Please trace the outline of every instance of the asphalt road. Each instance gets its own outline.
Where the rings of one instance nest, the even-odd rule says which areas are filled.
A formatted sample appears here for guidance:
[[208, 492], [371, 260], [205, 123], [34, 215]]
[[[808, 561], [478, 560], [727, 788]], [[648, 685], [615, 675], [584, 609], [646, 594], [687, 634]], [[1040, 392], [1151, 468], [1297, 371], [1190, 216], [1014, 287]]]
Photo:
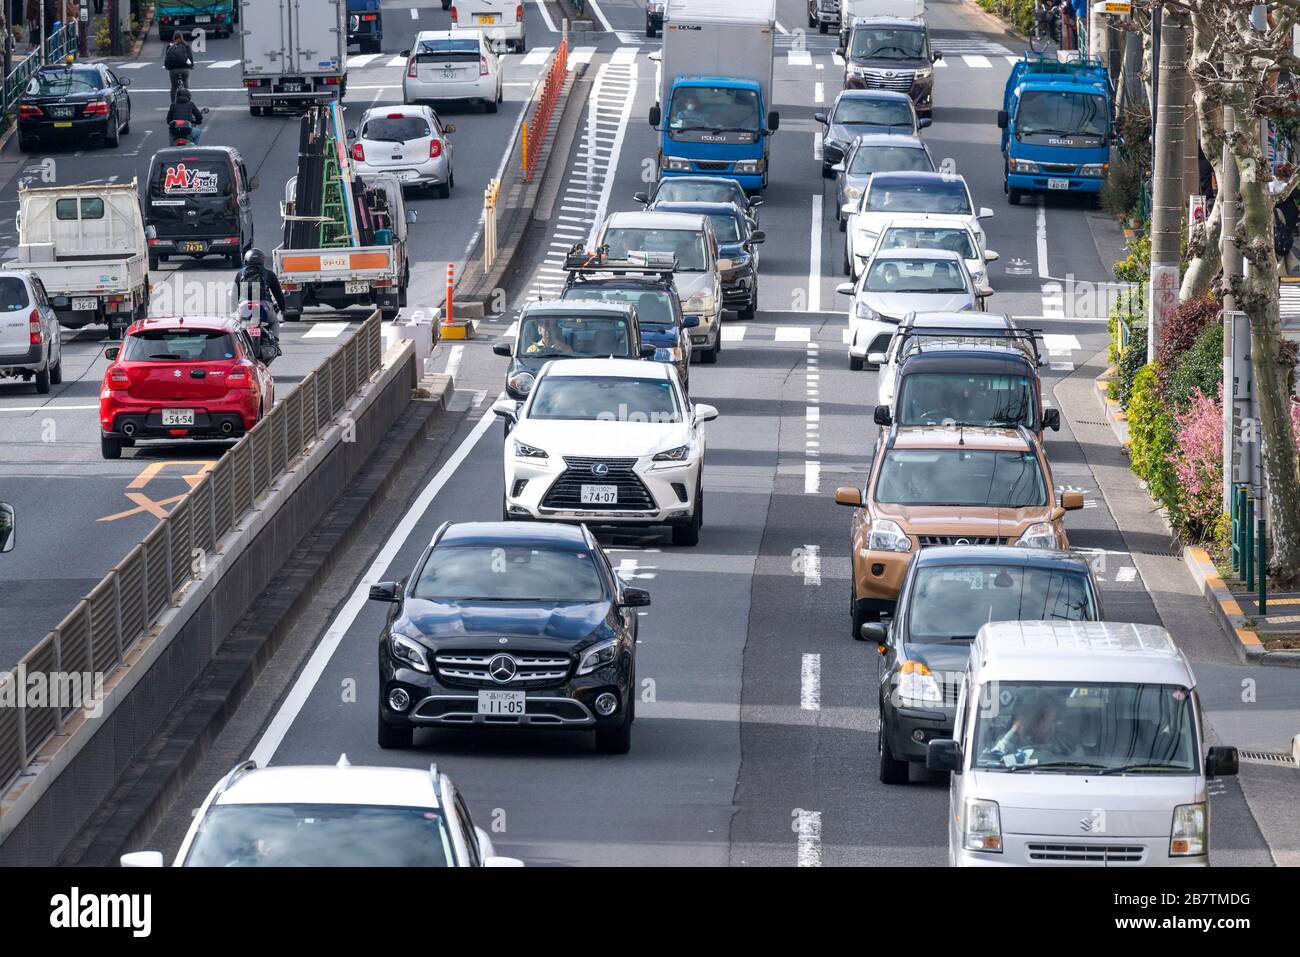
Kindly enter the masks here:
[[[630, 755], [597, 756], [587, 734], [421, 731], [412, 752], [380, 752], [375, 743], [375, 646], [385, 614], [377, 605], [346, 606], [359, 580], [334, 593], [337, 615], [303, 676], [243, 752], [278, 764], [334, 762], [343, 751], [353, 763], [439, 764], [449, 771], [482, 824], [495, 823], [497, 851], [537, 864], [941, 865], [946, 859], [944, 779], [915, 769], [908, 787], [881, 785], [876, 774], [876, 650], [849, 637], [849, 514], [831, 500], [836, 485], [862, 484], [872, 455], [875, 374], [847, 369], [844, 302], [836, 299], [842, 238], [835, 226], [832, 183], [819, 179], [812, 114], [837, 93], [841, 77], [826, 39], [791, 32], [804, 23], [800, 0], [778, 0], [784, 32], [775, 98], [782, 117], [762, 219], [769, 243], [762, 248], [762, 310], [751, 323], [728, 316], [720, 361], [691, 372], [694, 397], [718, 407], [722, 416], [709, 428], [706, 523], [698, 548], [674, 548], [663, 535], [602, 536], [622, 574], [651, 591], [654, 602], [641, 621], [638, 675], [645, 683]], [[1002, 198], [995, 114], [1015, 42], [965, 5], [949, 0], [929, 5], [936, 46], [950, 51], [937, 77], [935, 124], [924, 134], [937, 158], [950, 158], [995, 217], [984, 225], [1001, 259], [991, 267], [992, 309], [1011, 313], [1048, 335], [1048, 392], [1107, 344], [1102, 311], [1076, 316], [1052, 283], [1107, 279], [1110, 265], [1082, 204], [1009, 205]], [[619, 33], [600, 38], [592, 109], [627, 121], [573, 150], [573, 169], [586, 162], [588, 144], [612, 158], [576, 172], [571, 216], [535, 240], [540, 256], [519, 297], [552, 281], [547, 251], [590, 228], [605, 210], [629, 209], [655, 142], [644, 116], [653, 99], [654, 66], [645, 57], [658, 43], [640, 40], [640, 4], [601, 0], [601, 13]], [[499, 518], [502, 441], [486, 407], [501, 388], [504, 364], [489, 351], [512, 317], [487, 323], [477, 341], [439, 347], [471, 407], [430, 484], [432, 499], [408, 538], [392, 540], [375, 578], [402, 578], [441, 522]], [[1094, 550], [1109, 618], [1159, 623], [1155, 607], [1068, 426], [1047, 441], [1057, 483], [1083, 489], [1089, 506], [1066, 520], [1073, 545]], [[1267, 864], [1269, 850], [1237, 780], [1225, 779], [1213, 789], [1215, 863]], [[1219, 644], [1206, 657], [1193, 652], [1209, 717], [1236, 706], [1242, 670]], [[157, 831], [153, 846], [174, 850], [191, 811], [224, 768], [206, 767]], [[1296, 676], [1268, 675], [1273, 691], [1296, 701]]]
[[[19, 511], [20, 547], [0, 563], [0, 668], [10, 667], [58, 623], [225, 449], [221, 442], [129, 449], [120, 461], [106, 462], [100, 455], [97, 404], [104, 368], [105, 329], [64, 330], [64, 383], [41, 397], [30, 384], [0, 379], [0, 497]], [[456, 186], [450, 198], [407, 197], [420, 217], [411, 234], [412, 280], [409, 311], [441, 303], [446, 263], [461, 260], [481, 214], [483, 189], [497, 170], [544, 53], [505, 56], [505, 103], [493, 116], [474, 106], [448, 105], [440, 114], [457, 128], [451, 137]], [[164, 120], [169, 100], [167, 75], [161, 66], [163, 48], [154, 32], [138, 58], [111, 61], [120, 76], [131, 80], [132, 126], [118, 150], [70, 147], [23, 156], [12, 139], [0, 155], [0, 255], [11, 258], [18, 239], [12, 228], [19, 184], [48, 185], [42, 171], [57, 184], [146, 181], [153, 152], [168, 145]], [[190, 79], [196, 104], [208, 108], [203, 144], [236, 146], [260, 187], [254, 194], [255, 242], [268, 252], [281, 242], [280, 202], [286, 181], [296, 173], [299, 123], [295, 116], [251, 117], [240, 81], [238, 37], [210, 41]], [[402, 66], [393, 62], [420, 29], [447, 29], [450, 16], [436, 3], [412, 19], [410, 2], [385, 5], [387, 30], [383, 55], [353, 56], [345, 115], [354, 123], [369, 106], [401, 102]], [[284, 354], [273, 365], [280, 399], [346, 340], [362, 315], [309, 309], [300, 325], [284, 325]], [[199, 263], [168, 263], [152, 274], [154, 313], [224, 302], [234, 271], [213, 258]], [[549, 36], [540, 8], [530, 3], [526, 16], [531, 38]]]

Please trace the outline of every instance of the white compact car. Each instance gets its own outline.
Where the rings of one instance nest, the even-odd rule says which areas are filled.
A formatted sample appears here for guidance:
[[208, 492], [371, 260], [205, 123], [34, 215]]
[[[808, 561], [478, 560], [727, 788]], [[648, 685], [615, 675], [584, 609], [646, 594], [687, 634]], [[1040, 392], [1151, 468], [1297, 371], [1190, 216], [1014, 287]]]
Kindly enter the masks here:
[[878, 250], [899, 249], [935, 249], [956, 251], [964, 258], [967, 268], [977, 285], [987, 284], [988, 263], [999, 260], [999, 253], [984, 248], [983, 237], [972, 228], [966, 217], [954, 215], [914, 215], [898, 217], [886, 223], [874, 248], [867, 251], [867, 257]]
[[62, 353], [60, 324], [40, 279], [33, 272], [13, 271], [0, 276], [0, 384], [13, 379], [33, 383], [38, 394], [49, 394], [52, 386], [62, 383]]
[[456, 130], [453, 124], [444, 125], [432, 108], [420, 105], [387, 106], [368, 109], [355, 131], [349, 131], [354, 165], [362, 177], [382, 172], [394, 174], [403, 186], [429, 188], [439, 197], [446, 198], [454, 184], [453, 150], [448, 136]]
[[455, 0], [449, 7], [453, 32], [460, 32], [470, 30], [483, 32], [492, 43], [505, 45], [512, 53], [524, 53], [526, 49], [525, 20], [525, 0]]
[[[219, 781], [198, 810], [172, 865], [179, 867], [407, 866], [423, 867], [523, 866], [520, 860], [496, 856], [489, 834], [474, 826], [466, 805], [448, 777], [434, 765], [427, 769], [351, 766], [344, 754], [334, 766], [273, 766], [259, 769], [252, 760], [239, 765]], [[122, 867], [163, 867], [161, 851], [142, 851], [122, 855]]]
[[504, 518], [578, 521], [597, 526], [671, 526], [673, 545], [697, 545], [703, 516], [702, 472], [706, 446], [703, 424], [718, 417], [716, 407], [691, 403], [671, 364], [621, 359], [568, 359], [544, 365], [525, 403], [502, 398], [492, 410], [512, 425], [504, 447]]
[[481, 102], [488, 113], [496, 113], [503, 98], [503, 81], [499, 56], [486, 35], [479, 30], [457, 30], [453, 31], [423, 31], [418, 34], [412, 48], [401, 53], [408, 59], [402, 85], [404, 102], [408, 104], [430, 101], [464, 100]]

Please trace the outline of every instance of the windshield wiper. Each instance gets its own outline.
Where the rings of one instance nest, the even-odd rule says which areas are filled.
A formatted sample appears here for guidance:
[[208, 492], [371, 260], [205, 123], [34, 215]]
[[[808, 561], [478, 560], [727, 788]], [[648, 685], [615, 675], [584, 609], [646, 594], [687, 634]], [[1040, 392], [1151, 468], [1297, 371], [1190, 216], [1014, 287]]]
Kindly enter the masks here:
[[1106, 768], [1100, 773], [1109, 775], [1148, 770], [1165, 771], [1189, 771], [1189, 769], [1167, 764], [1132, 764]]
[[1063, 760], [1041, 763], [1005, 766], [1007, 770], [1015, 771], [1026, 770], [1038, 770], [1058, 768], [1077, 768], [1106, 769], [1106, 765], [1090, 762]]

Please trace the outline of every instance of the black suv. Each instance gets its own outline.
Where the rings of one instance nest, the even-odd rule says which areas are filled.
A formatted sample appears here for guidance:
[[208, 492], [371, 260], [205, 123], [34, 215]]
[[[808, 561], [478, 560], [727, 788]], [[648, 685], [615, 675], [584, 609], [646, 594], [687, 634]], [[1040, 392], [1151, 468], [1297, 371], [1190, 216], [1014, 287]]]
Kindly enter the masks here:
[[630, 749], [636, 690], [637, 608], [651, 604], [648, 591], [624, 585], [585, 525], [510, 523], [447, 523], [440, 527], [406, 581], [373, 584], [369, 598], [392, 604], [378, 647], [379, 679], [378, 744], [382, 748], [411, 748], [416, 727], [464, 728], [511, 727], [594, 730], [598, 752], [625, 753]]
[[910, 94], [919, 117], [930, 117], [933, 109], [933, 63], [942, 58], [942, 53], [931, 50], [927, 26], [923, 20], [883, 18], [859, 18], [853, 22], [848, 38], [842, 37], [842, 45], [836, 52], [845, 59], [845, 89], [881, 89]]
[[951, 738], [962, 674], [966, 671], [972, 640], [987, 621], [1052, 620], [1102, 621], [1101, 597], [1089, 564], [1084, 558], [1070, 553], [1013, 546], [955, 545], [922, 548], [912, 563], [903, 584], [892, 621], [863, 623], [860, 636], [879, 645], [878, 665], [880, 730], [878, 734], [879, 777], [886, 784], [907, 784], [909, 762], [924, 763], [930, 739]]

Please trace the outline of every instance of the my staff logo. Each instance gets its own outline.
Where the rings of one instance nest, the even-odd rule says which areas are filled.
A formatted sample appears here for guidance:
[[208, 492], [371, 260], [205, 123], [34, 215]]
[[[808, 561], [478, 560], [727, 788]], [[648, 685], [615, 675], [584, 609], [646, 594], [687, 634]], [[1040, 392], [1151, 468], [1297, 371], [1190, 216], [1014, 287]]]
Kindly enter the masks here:
[[135, 938], [149, 937], [151, 933], [151, 894], [82, 894], [75, 885], [68, 894], [56, 894], [51, 899], [50, 927], [58, 929], [130, 929]]
[[184, 163], [179, 163], [166, 169], [164, 183], [164, 193], [183, 192], [187, 193], [216, 194], [218, 190], [218, 174], [214, 171], [193, 170]]

